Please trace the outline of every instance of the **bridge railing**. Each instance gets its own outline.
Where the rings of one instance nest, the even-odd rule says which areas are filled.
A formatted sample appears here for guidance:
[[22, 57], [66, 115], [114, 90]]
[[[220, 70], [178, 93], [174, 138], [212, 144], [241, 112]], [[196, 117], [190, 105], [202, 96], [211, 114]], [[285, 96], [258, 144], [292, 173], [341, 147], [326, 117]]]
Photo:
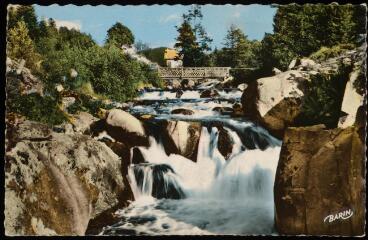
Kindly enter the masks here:
[[162, 78], [198, 78], [196, 79], [203, 78], [224, 78], [228, 76], [229, 76], [230, 67], [187, 67], [175, 68], [163, 67], [159, 67], [158, 70], [159, 76]]

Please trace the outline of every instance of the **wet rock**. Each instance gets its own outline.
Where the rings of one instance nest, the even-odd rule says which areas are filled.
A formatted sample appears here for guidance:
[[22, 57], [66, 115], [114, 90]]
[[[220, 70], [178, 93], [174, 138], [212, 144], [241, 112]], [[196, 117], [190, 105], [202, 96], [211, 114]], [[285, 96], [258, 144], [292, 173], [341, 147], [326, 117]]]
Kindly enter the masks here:
[[[323, 130], [323, 127], [307, 127], [303, 128], [288, 128], [285, 133], [276, 175], [274, 188], [275, 200], [275, 222], [277, 230], [280, 234], [295, 235], [293, 234], [360, 236], [364, 233], [365, 212], [364, 195], [364, 162], [365, 157], [364, 142], [360, 139], [356, 128], [352, 127], [341, 129]], [[332, 214], [334, 215], [349, 209], [353, 210], [353, 217], [346, 219], [341, 219], [331, 222], [324, 222], [325, 218]]]
[[219, 131], [218, 140], [218, 148], [219, 152], [223, 155], [226, 160], [229, 158], [232, 152], [233, 142], [231, 137], [228, 133], [227, 130], [222, 127], [218, 126]]
[[181, 98], [181, 96], [182, 96], [184, 92], [180, 89], [176, 91], [176, 96], [175, 94], [176, 98]]
[[221, 114], [225, 115], [229, 115], [233, 112], [233, 108], [229, 107], [225, 107], [219, 106], [218, 107], [214, 107], [212, 110], [212, 111], [219, 112]]
[[132, 158], [131, 163], [133, 164], [137, 164], [144, 163], [145, 161], [144, 157], [141, 152], [139, 148], [135, 147], [132, 150]]
[[192, 160], [196, 161], [197, 156], [197, 152], [200, 135], [201, 127], [200, 123], [195, 122], [173, 121], [167, 121], [162, 123], [163, 131], [161, 136], [164, 147], [167, 154], [174, 153], [179, 154]]
[[236, 87], [240, 90], [243, 91], [249, 86], [245, 83], [241, 83], [243, 84], [240, 84]]
[[[15, 147], [6, 153], [5, 192], [5, 234], [10, 235], [84, 235], [89, 221], [114, 206], [123, 206], [132, 196], [129, 186], [122, 176], [121, 171], [121, 162], [118, 156], [111, 151], [105, 144], [92, 139], [86, 135], [78, 134], [69, 135], [53, 132], [44, 125], [33, 122], [32, 125], [28, 121], [24, 126], [20, 125], [16, 130], [16, 136], [31, 136], [18, 141]], [[52, 139], [40, 139], [50, 133]], [[30, 124], [33, 128], [29, 128]]]
[[235, 117], [240, 117], [244, 115], [242, 105], [239, 103], [235, 103], [232, 108], [233, 108], [232, 116]]
[[189, 115], [193, 115], [194, 113], [195, 112], [189, 109], [177, 108], [179, 109], [175, 109], [171, 111], [171, 114], [176, 114]]
[[233, 77], [228, 77], [223, 80], [225, 81], [222, 81], [215, 85], [215, 86], [217, 89], [232, 88], [234, 85]]
[[220, 96], [220, 95], [217, 90], [212, 88], [213, 89], [207, 89], [203, 91], [200, 95], [200, 98], [211, 98]]

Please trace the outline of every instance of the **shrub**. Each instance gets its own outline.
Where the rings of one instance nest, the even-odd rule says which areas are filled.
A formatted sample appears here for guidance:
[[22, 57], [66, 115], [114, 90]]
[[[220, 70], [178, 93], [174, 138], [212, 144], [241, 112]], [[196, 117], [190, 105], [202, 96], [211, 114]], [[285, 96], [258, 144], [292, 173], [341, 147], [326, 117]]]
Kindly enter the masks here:
[[[97, 45], [87, 49], [83, 49], [66, 46], [61, 51], [55, 51], [53, 55], [49, 57], [49, 61], [44, 63], [46, 82], [49, 86], [50, 91], [54, 87], [56, 83], [61, 83], [67, 89], [74, 90], [81, 89], [87, 90], [85, 84], [90, 84], [95, 94], [109, 98], [116, 101], [125, 101], [136, 96], [138, 86], [142, 83], [150, 83], [155, 86], [163, 85], [157, 73], [150, 69], [148, 65], [143, 64], [131, 58], [125, 54], [118, 48], [113, 45], [106, 47], [99, 47]], [[70, 78], [70, 69], [74, 68], [78, 73], [77, 78]]]
[[99, 99], [94, 99], [91, 97], [87, 95], [81, 94], [77, 100], [76, 98], [76, 102], [67, 108], [67, 111], [72, 114], [74, 114], [80, 111], [88, 112], [97, 117], [98, 116], [97, 114], [100, 108], [107, 109], [111, 109], [114, 107], [110, 104], [107, 104], [103, 103], [103, 101]]
[[8, 105], [7, 103], [8, 111], [20, 114], [26, 117], [27, 119], [44, 123], [51, 125], [55, 125], [60, 124], [67, 120], [67, 118], [63, 112], [59, 109], [58, 104], [58, 100], [48, 96], [43, 97], [36, 93], [32, 93], [28, 95], [17, 95], [7, 99]]
[[329, 58], [337, 57], [338, 56], [344, 52], [348, 50], [350, 50], [354, 49], [355, 46], [352, 44], [340, 44], [330, 48], [326, 47], [322, 47], [317, 51], [311, 54], [310, 57], [311, 59], [319, 61], [323, 61]]
[[297, 122], [300, 125], [306, 125], [325, 124], [329, 128], [333, 128], [337, 127], [337, 124], [340, 117], [341, 106], [345, 89], [346, 83], [349, 78], [349, 74], [351, 71], [351, 66], [345, 66], [340, 64], [338, 72], [332, 75], [326, 74], [318, 74], [311, 77], [311, 81], [307, 83], [304, 99], [302, 106], [301, 113], [298, 117]]

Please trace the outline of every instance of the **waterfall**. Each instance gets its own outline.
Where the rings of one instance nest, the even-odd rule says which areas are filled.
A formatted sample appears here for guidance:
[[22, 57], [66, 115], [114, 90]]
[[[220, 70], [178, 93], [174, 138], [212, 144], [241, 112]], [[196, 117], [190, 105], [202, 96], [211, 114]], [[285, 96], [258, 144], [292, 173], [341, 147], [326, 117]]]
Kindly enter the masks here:
[[[223, 127], [233, 141], [232, 153], [226, 161], [218, 149], [218, 140], [219, 130], [215, 127], [202, 127], [198, 148], [197, 163], [180, 155], [174, 154], [167, 155], [162, 144], [151, 137], [149, 147], [138, 147], [145, 163], [131, 164], [128, 170], [128, 177], [135, 199], [127, 208], [119, 210], [115, 213], [121, 217], [121, 221], [111, 226], [105, 227], [101, 234], [132, 234], [136, 235], [145, 234], [153, 235], [172, 234], [178, 235], [205, 234], [273, 234], [274, 217], [273, 186], [280, 148], [280, 142], [270, 136], [260, 128], [248, 123], [240, 123], [228, 122], [228, 127]], [[257, 148], [247, 149], [238, 133], [248, 128], [252, 128], [255, 139], [262, 139], [268, 143], [264, 150]]]

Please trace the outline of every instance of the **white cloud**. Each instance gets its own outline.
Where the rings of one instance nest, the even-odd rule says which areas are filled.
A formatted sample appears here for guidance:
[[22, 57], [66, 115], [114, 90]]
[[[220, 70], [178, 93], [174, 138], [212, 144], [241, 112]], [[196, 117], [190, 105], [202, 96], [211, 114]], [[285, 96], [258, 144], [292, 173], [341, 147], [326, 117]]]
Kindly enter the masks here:
[[69, 30], [74, 28], [74, 29], [78, 30], [82, 30], [81, 29], [82, 26], [80, 21], [79, 20], [75, 20], [71, 21], [63, 20], [54, 19], [55, 23], [57, 28], [64, 27], [68, 28]]
[[159, 23], [165, 23], [173, 21], [177, 22], [182, 18], [177, 14], [169, 14], [171, 15], [161, 17], [159, 21], [161, 22]]

